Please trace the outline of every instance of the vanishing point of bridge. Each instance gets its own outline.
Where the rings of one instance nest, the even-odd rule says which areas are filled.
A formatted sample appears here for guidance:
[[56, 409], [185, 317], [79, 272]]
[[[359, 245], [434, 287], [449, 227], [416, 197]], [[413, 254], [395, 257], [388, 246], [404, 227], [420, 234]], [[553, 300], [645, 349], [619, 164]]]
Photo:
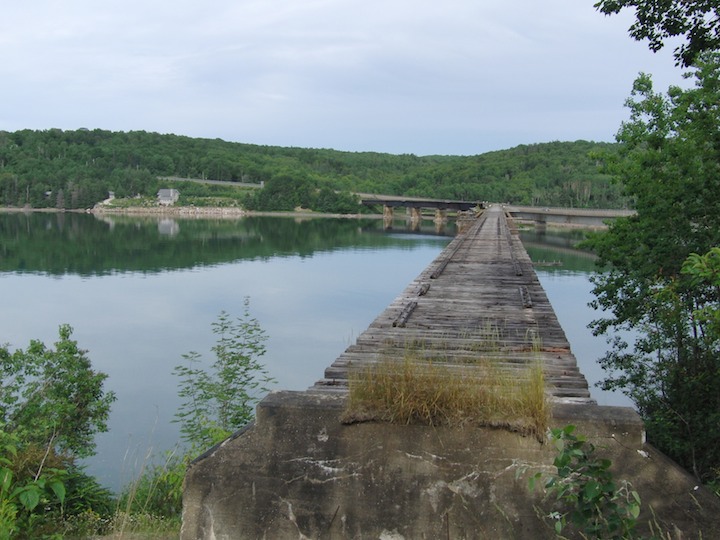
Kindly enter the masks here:
[[493, 340], [492, 352], [482, 352], [485, 358], [495, 356], [497, 361], [509, 370], [540, 361], [544, 369], [548, 395], [554, 400], [568, 402], [589, 402], [590, 398], [586, 378], [580, 373], [566, 337], [538, 280], [530, 259], [500, 206], [492, 206], [473, 222], [469, 229], [455, 238], [446, 248], [369, 327], [325, 372], [325, 377], [314, 386], [319, 390], [346, 390], [348, 371], [383, 359], [396, 358], [401, 362], [409, 343], [423, 343], [429, 354], [442, 356], [446, 365], [467, 366], [467, 359], [477, 356], [478, 344]]
[[[462, 218], [467, 213], [478, 212], [485, 208], [486, 203], [482, 202], [447, 200], [410, 197], [364, 194], [361, 199], [363, 206], [383, 206], [383, 220], [386, 229], [392, 228], [396, 209], [404, 209], [406, 213], [406, 218], [413, 230], [418, 229], [423, 218], [423, 210], [429, 210], [434, 211], [434, 222], [439, 225], [447, 221], [448, 213], [453, 212]], [[589, 228], [605, 227], [607, 221], [620, 217], [625, 217], [635, 213], [630, 210], [611, 210], [584, 208], [575, 208], [537, 207], [509, 205], [502, 206], [507, 215], [518, 221], [533, 223], [536, 229], [544, 231], [548, 224]]]

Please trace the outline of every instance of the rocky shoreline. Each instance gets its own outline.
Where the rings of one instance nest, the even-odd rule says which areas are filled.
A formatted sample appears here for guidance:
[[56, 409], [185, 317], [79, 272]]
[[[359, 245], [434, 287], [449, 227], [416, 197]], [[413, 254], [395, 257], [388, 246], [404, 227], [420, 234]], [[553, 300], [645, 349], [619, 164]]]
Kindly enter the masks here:
[[144, 216], [149, 215], [168, 216], [191, 217], [216, 217], [220, 216], [235, 217], [244, 217], [250, 214], [247, 211], [239, 207], [206, 207], [184, 206], [131, 207], [115, 208], [102, 205], [97, 205], [86, 212], [99, 215], [110, 214], [133, 215], [140, 215]]
[[323, 218], [370, 219], [382, 218], [382, 215], [374, 214], [340, 214], [320, 213], [307, 210], [298, 210], [290, 212], [262, 212], [250, 211], [237, 207], [198, 207], [192, 206], [144, 207], [140, 206], [120, 208], [99, 205], [91, 209], [66, 209], [19, 207], [0, 207], [0, 212], [25, 213], [37, 212], [46, 213], [62, 213], [66, 212], [79, 213], [87, 213], [100, 216], [107, 215], [122, 215], [143, 217], [194, 218], [222, 218], [235, 219], [252, 216], [268, 216], [302, 218]]

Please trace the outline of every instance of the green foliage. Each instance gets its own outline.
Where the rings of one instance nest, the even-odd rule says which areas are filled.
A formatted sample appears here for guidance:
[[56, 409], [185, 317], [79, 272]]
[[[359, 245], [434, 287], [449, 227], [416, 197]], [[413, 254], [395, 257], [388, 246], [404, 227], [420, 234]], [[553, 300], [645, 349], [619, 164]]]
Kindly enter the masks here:
[[266, 183], [264, 188], [254, 193], [246, 200], [246, 205], [250, 210], [271, 211], [291, 211], [298, 207], [307, 209], [313, 207], [313, 199], [314, 183], [304, 175], [281, 174], [273, 177]]
[[[611, 461], [595, 456], [595, 446], [587, 441], [585, 437], [575, 433], [575, 426], [569, 425], [563, 428], [551, 430], [551, 438], [558, 452], [554, 460], [557, 473], [545, 479], [544, 488], [549, 496], [553, 498], [556, 509], [547, 516], [554, 521], [554, 528], [558, 535], [574, 529], [585, 537], [621, 539], [631, 538], [640, 512], [640, 497], [625, 483], [619, 488], [610, 470]], [[534, 489], [537, 481], [543, 479], [542, 473], [538, 473], [530, 478], [530, 490]]]
[[698, 295], [698, 303], [693, 311], [693, 315], [704, 330], [704, 336], [709, 342], [706, 346], [710, 349], [720, 341], [720, 247], [714, 247], [704, 255], [694, 253], [690, 254], [682, 266], [682, 273], [690, 278], [692, 286], [698, 290], [702, 291], [702, 295]]
[[705, 482], [715, 477], [720, 461], [720, 361], [715, 316], [720, 292], [713, 282], [714, 248], [720, 244], [720, 175], [717, 170], [720, 147], [720, 54], [704, 56], [695, 69], [696, 87], [685, 90], [672, 87], [666, 96], [653, 91], [651, 79], [643, 74], [636, 80], [630, 101], [631, 119], [624, 124], [617, 138], [624, 144], [610, 167], [623, 183], [627, 195], [636, 199], [636, 216], [616, 220], [608, 231], [591, 241], [606, 271], [594, 277], [595, 308], [603, 308], [605, 317], [592, 322], [596, 335], [618, 330], [634, 330], [632, 350], [627, 342], [615, 335], [612, 349], [600, 362], [609, 374], [602, 384], [605, 389], [620, 389], [632, 398], [645, 421], [649, 440]]
[[0, 504], [0, 538], [31, 538], [54, 537], [60, 534], [66, 520], [86, 511], [106, 514], [110, 511], [111, 495], [75, 466], [75, 458], [93, 455], [95, 446], [93, 438], [97, 432], [106, 430], [106, 421], [114, 395], [103, 391], [104, 374], [94, 372], [86, 355], [71, 338], [72, 328], [62, 324], [54, 350], [39, 341], [32, 341], [26, 350], [9, 351], [7, 346], [0, 347]]
[[182, 510], [182, 487], [188, 463], [193, 455], [226, 438], [234, 431], [247, 424], [253, 418], [253, 406], [271, 380], [258, 360], [265, 352], [266, 335], [249, 311], [249, 300], [245, 299], [243, 316], [234, 320], [223, 311], [212, 325], [213, 333], [217, 335], [217, 342], [212, 348], [215, 360], [208, 371], [201, 366], [201, 356], [194, 351], [182, 356], [188, 364], [176, 366], [174, 373], [180, 377], [179, 394], [183, 401], [174, 421], [180, 422], [182, 439], [190, 445], [185, 455], [168, 451], [162, 464], [150, 465], [143, 470], [137, 480], [123, 490], [113, 522], [109, 526], [114, 534], [149, 531], [176, 533], [179, 527]]
[[262, 189], [249, 193], [245, 199], [245, 205], [249, 210], [266, 211], [291, 211], [299, 208], [312, 210], [326, 213], [355, 214], [366, 211], [360, 204], [359, 198], [347, 192], [338, 192], [327, 186], [317, 188], [315, 183], [305, 176], [299, 175], [283, 174], [271, 178]]
[[85, 350], [78, 349], [77, 342], [71, 339], [73, 329], [68, 325], [60, 325], [59, 337], [54, 350], [46, 347], [42, 342], [34, 339], [26, 350], [19, 349], [11, 353], [6, 346], [0, 346], [0, 421], [8, 432], [17, 434], [24, 444], [34, 444], [73, 457], [87, 457], [94, 453], [94, 434], [107, 430], [107, 418], [115, 395], [111, 392], [105, 393], [102, 386], [108, 375], [93, 371]]
[[[203, 204], [200, 198], [226, 198], [240, 203], [247, 196], [247, 204], [260, 210], [280, 209], [291, 210], [298, 206], [333, 213], [357, 213], [351, 193], [375, 193], [455, 199], [505, 201], [512, 203], [560, 206], [619, 207], [627, 204], [609, 176], [598, 171], [599, 160], [595, 155], [601, 150], [612, 151], [615, 145], [582, 141], [524, 145], [508, 150], [473, 156], [434, 156], [394, 155], [369, 152], [342, 152], [333, 150], [271, 147], [143, 132], [67, 131], [54, 129], [43, 131], [0, 132], [0, 206], [28, 206], [39, 208], [87, 208], [107, 198], [109, 190], [119, 198], [132, 198], [138, 195], [153, 200], [159, 187], [175, 187], [181, 191], [181, 201]], [[245, 194], [239, 183], [258, 184], [265, 182], [268, 194], [260, 196], [259, 189]], [[224, 181], [226, 186], [174, 181], [169, 177]]]
[[22, 442], [17, 434], [8, 432], [0, 423], [0, 539], [7, 539], [21, 535], [26, 537], [33, 536], [41, 530], [39, 515], [47, 511], [46, 506], [54, 499], [63, 504], [66, 494], [66, 488], [63, 481], [67, 471], [46, 467], [41, 462], [33, 475], [26, 475], [17, 469], [19, 451], [22, 447]]
[[647, 38], [651, 50], [656, 52], [662, 48], [667, 39], [681, 36], [686, 38], [686, 42], [676, 47], [674, 52], [676, 63], [688, 68], [702, 52], [720, 50], [720, 21], [716, 2], [708, 1], [666, 0], [662, 2], [655, 0], [602, 0], [595, 4], [596, 8], [606, 15], [618, 13], [626, 7], [634, 8], [636, 20], [629, 29], [631, 37], [639, 41]]
[[203, 450], [223, 440], [252, 420], [255, 404], [261, 394], [268, 391], [267, 385], [274, 382], [258, 359], [266, 352], [264, 343], [267, 338], [258, 321], [249, 314], [249, 299], [245, 298], [243, 315], [233, 321], [224, 310], [212, 325], [213, 333], [219, 336], [212, 350], [216, 358], [208, 371], [200, 367], [201, 355], [196, 352], [191, 352], [183, 356], [188, 365], [177, 365], [173, 373], [180, 377], [179, 396], [184, 400], [174, 420], [180, 423], [182, 439], [191, 445], [191, 451]]
[[119, 507], [124, 517], [142, 515], [171, 520], [180, 518], [182, 511], [182, 486], [188, 461], [187, 457], [181, 456], [174, 452], [167, 452], [163, 463], [158, 465], [152, 465], [143, 471], [137, 480], [125, 488], [120, 496]]

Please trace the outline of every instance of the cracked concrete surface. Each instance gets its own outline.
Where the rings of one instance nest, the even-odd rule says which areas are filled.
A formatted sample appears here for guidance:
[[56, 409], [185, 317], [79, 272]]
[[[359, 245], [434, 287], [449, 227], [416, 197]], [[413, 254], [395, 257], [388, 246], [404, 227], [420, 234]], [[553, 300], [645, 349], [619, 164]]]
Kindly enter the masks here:
[[[480, 538], [527, 539], [554, 538], [554, 532], [543, 520], [541, 493], [529, 492], [527, 478], [536, 472], [554, 472], [552, 447], [504, 430], [475, 428], [452, 429], [370, 423], [344, 425], [339, 422], [343, 399], [319, 398], [302, 393], [283, 392], [273, 394], [260, 405], [255, 426], [203, 456], [190, 467], [185, 481], [183, 540], [260, 538], [267, 539], [303, 538], [470, 539]], [[643, 442], [642, 428], [634, 415], [616, 408], [568, 405], [555, 411], [555, 422], [562, 426], [572, 420], [613, 463], [617, 478], [629, 480], [642, 496], [644, 512], [640, 520], [651, 518], [650, 507], [667, 531], [679, 530], [690, 538], [702, 531], [704, 538], [720, 537], [720, 504], [664, 456]]]

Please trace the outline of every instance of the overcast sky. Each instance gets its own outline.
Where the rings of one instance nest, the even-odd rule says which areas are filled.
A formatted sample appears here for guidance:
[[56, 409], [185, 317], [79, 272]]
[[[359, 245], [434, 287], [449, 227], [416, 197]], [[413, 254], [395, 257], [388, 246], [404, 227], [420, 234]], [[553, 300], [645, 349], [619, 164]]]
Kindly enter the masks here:
[[142, 130], [259, 144], [418, 154], [475, 154], [530, 143], [578, 139], [611, 141], [627, 114], [623, 104], [639, 71], [652, 73], [659, 91], [683, 81], [669, 49], [655, 55], [626, 35], [633, 15], [605, 17], [593, 9], [594, 0], [168, 0], [33, 0], [4, 3], [0, 20], [0, 130], [97, 128], [121, 131]]

